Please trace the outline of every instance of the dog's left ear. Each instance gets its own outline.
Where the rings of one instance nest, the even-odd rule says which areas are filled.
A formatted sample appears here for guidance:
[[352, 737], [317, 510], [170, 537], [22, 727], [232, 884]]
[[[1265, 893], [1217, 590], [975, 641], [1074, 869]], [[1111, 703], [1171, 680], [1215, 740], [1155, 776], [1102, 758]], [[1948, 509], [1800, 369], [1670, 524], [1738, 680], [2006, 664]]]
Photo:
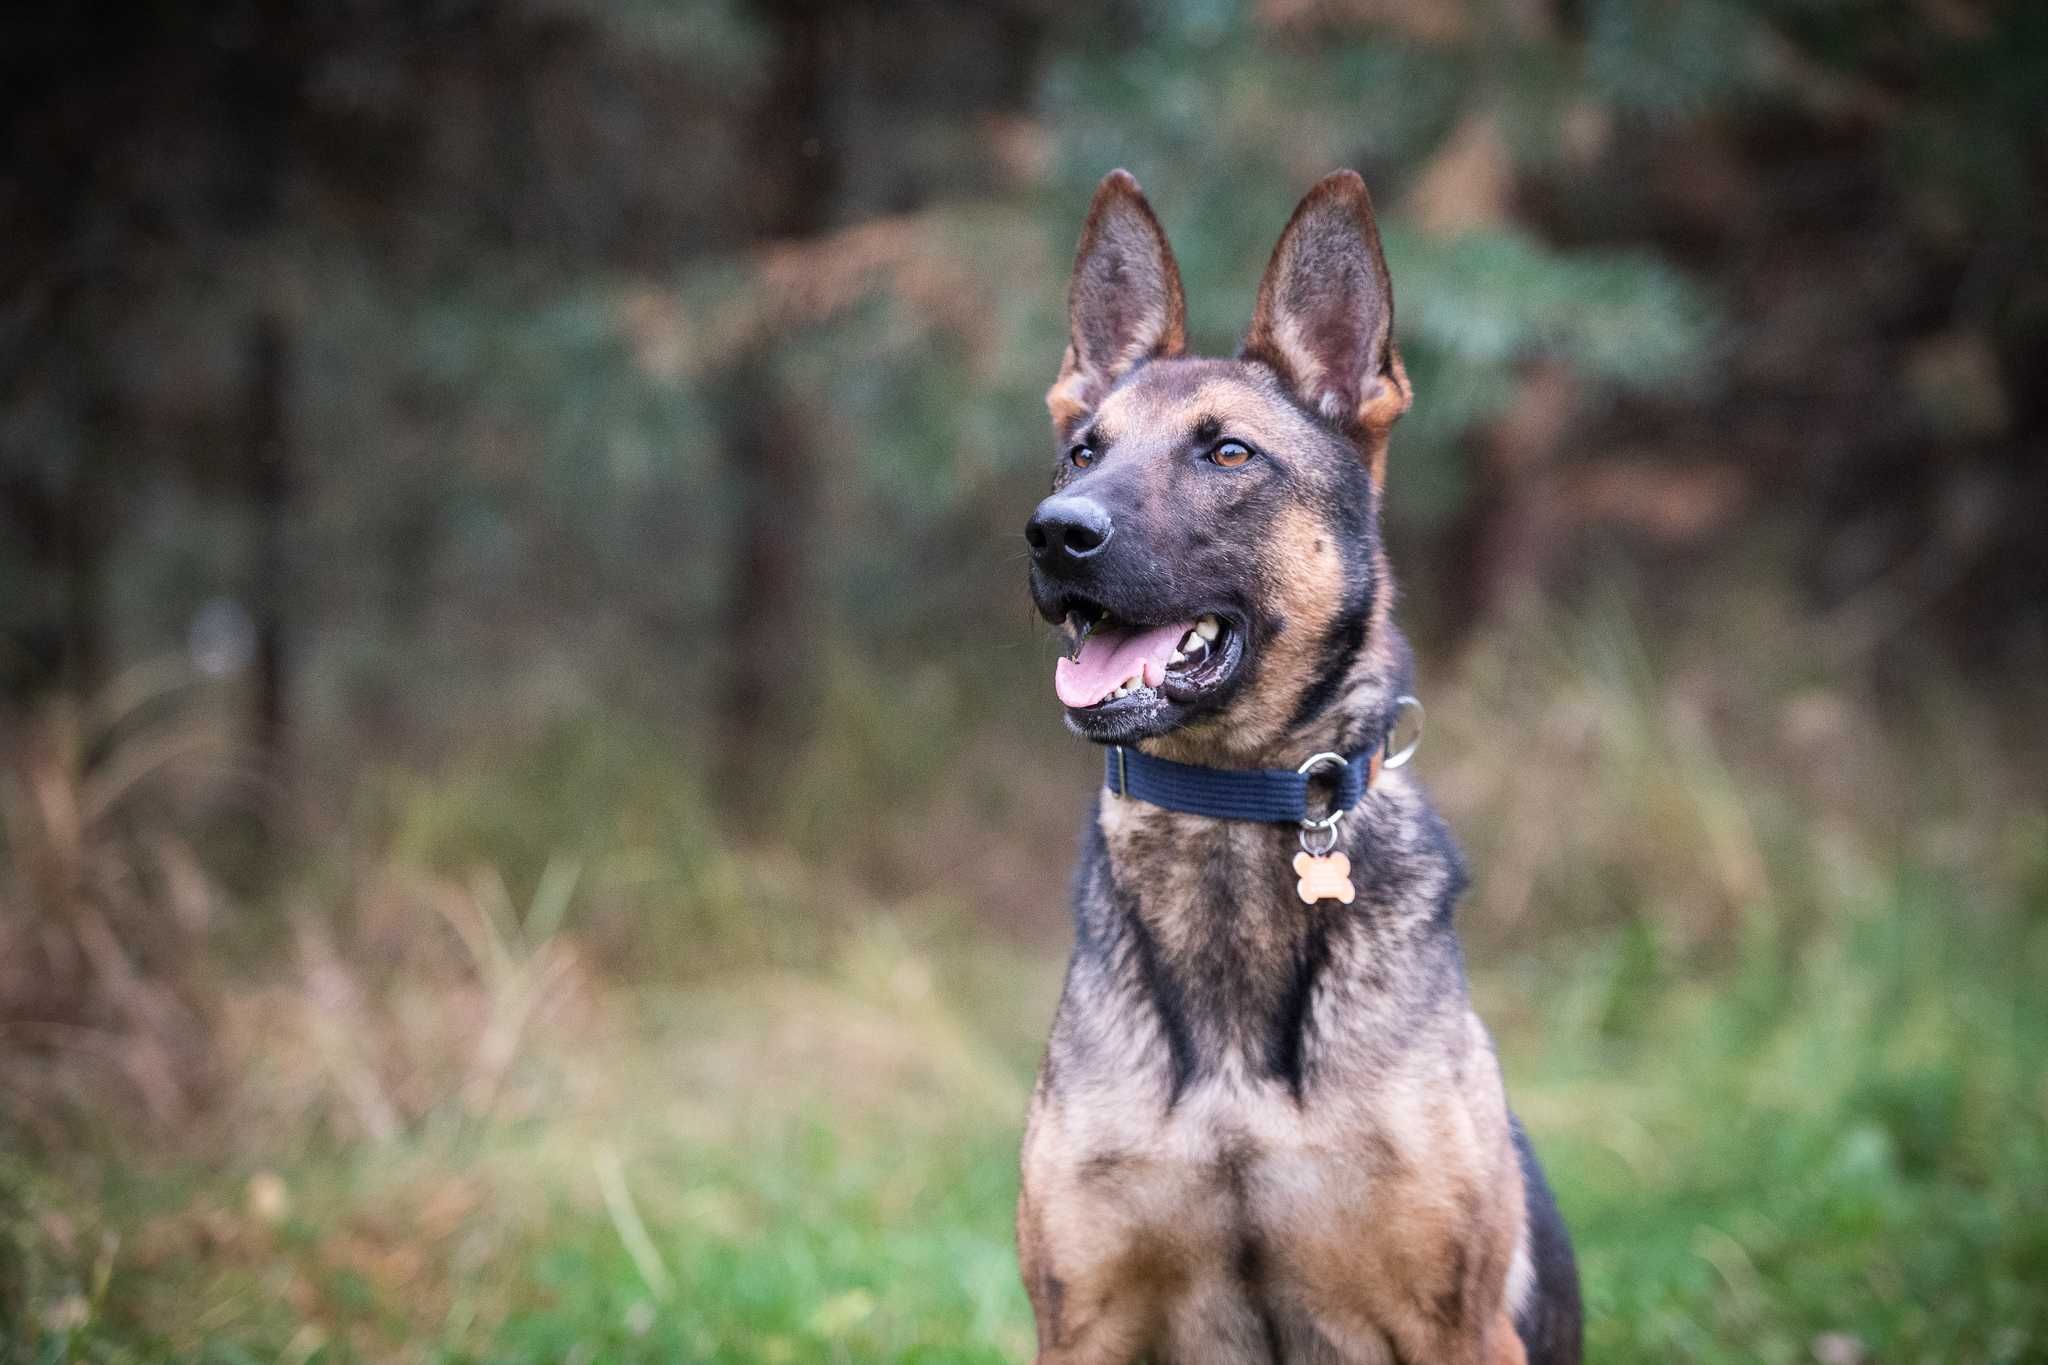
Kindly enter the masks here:
[[1325, 177], [1301, 200], [1280, 239], [1261, 284], [1242, 356], [1268, 364], [1300, 400], [1357, 438], [1370, 461], [1375, 482], [1383, 480], [1388, 431], [1411, 402], [1411, 389], [1392, 341], [1393, 304], [1391, 284], [1368, 191], [1359, 174], [1345, 169]]
[[1080, 417], [1094, 408], [1121, 377], [1146, 359], [1182, 354], [1186, 345], [1186, 306], [1178, 269], [1165, 234], [1133, 176], [1119, 168], [1105, 177], [1094, 194], [1078, 248], [1069, 293], [1069, 341], [1059, 374], [1046, 400], [1056, 427], [1064, 436]]

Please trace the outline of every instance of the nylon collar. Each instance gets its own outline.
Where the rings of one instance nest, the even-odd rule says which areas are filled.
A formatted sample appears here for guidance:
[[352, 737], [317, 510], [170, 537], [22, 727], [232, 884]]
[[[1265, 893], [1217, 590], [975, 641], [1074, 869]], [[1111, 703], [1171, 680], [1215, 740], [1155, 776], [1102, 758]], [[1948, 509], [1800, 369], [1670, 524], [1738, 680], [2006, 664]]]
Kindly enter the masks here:
[[[1402, 696], [1379, 742], [1353, 755], [1319, 755], [1297, 769], [1224, 769], [1188, 764], [1148, 755], [1131, 746], [1113, 746], [1105, 751], [1105, 787], [1113, 794], [1165, 808], [1211, 818], [1327, 828], [1335, 824], [1333, 817], [1356, 806], [1384, 767], [1400, 767], [1414, 753], [1414, 741], [1397, 754], [1387, 754], [1397, 716], [1407, 707], [1421, 708], [1415, 698]], [[1311, 783], [1337, 765], [1329, 806], [1319, 815], [1310, 807]]]

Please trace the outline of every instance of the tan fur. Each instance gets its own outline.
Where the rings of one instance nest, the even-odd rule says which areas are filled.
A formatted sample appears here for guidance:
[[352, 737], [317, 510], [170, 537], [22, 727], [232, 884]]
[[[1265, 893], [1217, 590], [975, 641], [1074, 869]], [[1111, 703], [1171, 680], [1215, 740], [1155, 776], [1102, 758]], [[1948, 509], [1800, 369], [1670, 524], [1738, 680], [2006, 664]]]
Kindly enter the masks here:
[[[1357, 878], [1358, 905], [1301, 905], [1288, 872], [1299, 832], [1287, 826], [1209, 820], [1102, 793], [1096, 814], [1113, 889], [1081, 888], [1132, 921], [1154, 964], [1078, 953], [1026, 1125], [1017, 1229], [1021, 1266], [1036, 1318], [1041, 1365], [1320, 1363], [1330, 1365], [1527, 1365], [1514, 1323], [1533, 1281], [1523, 1179], [1495, 1052], [1445, 951], [1438, 906], [1454, 891], [1455, 859], [1413, 858], [1399, 876]], [[1409, 402], [1408, 380], [1391, 345], [1392, 308], [1369, 202], [1355, 176], [1331, 176], [1302, 202], [1269, 267], [1243, 361], [1170, 361], [1116, 383], [1145, 357], [1177, 357], [1184, 342], [1178, 277], [1160, 234], [1150, 266], [1105, 273], [1090, 261], [1106, 234], [1145, 244], [1159, 228], [1126, 176], [1097, 191], [1076, 269], [1070, 346], [1048, 403], [1063, 439], [1086, 421], [1123, 462], [1126, 495], [1155, 503], [1168, 495], [1156, 466], [1205, 420], [1266, 450], [1299, 450], [1330, 438], [1296, 403], [1340, 422], [1380, 485], [1388, 430]], [[1147, 753], [1216, 766], [1283, 766], [1339, 744], [1336, 727], [1384, 709], [1404, 666], [1383, 553], [1370, 556], [1377, 583], [1363, 639], [1326, 711], [1301, 711], [1340, 616], [1346, 619], [1346, 560], [1324, 505], [1307, 496], [1277, 509], [1249, 560], [1262, 599], [1283, 606], [1284, 625], [1260, 641], [1254, 670], [1224, 712], [1139, 743]], [[1194, 980], [1222, 955], [1250, 1017], [1284, 994], [1299, 965], [1305, 916], [1341, 914], [1369, 922], [1371, 931], [1328, 935], [1328, 960], [1300, 999], [1313, 1079], [1283, 1079], [1255, 1036], [1218, 1025], [1204, 1036], [1203, 1066], [1177, 1072], [1168, 1009], [1132, 987], [1149, 970]], [[1370, 821], [1372, 848], [1401, 850], [1423, 839], [1431, 818], [1420, 790], [1374, 764], [1374, 784], [1350, 829]], [[1219, 869], [1265, 869], [1232, 904], [1218, 905]], [[1089, 318], [1109, 277], [1135, 282], [1140, 297]]]
[[[1232, 764], [1246, 767], [1294, 765], [1305, 754], [1316, 751], [1306, 739], [1287, 730], [1285, 721], [1313, 680], [1315, 650], [1336, 611], [1331, 589], [1338, 554], [1327, 527], [1303, 510], [1289, 515], [1263, 554], [1281, 596], [1292, 608], [1288, 630], [1267, 647], [1242, 701], [1228, 714], [1140, 744], [1145, 751], [1183, 762]], [[1389, 599], [1375, 600], [1367, 653], [1353, 670], [1360, 678], [1386, 674], [1392, 666], [1381, 651], [1388, 638]]]
[[[1265, 652], [1245, 697], [1227, 716], [1143, 743], [1146, 751], [1187, 762], [1222, 761], [1248, 767], [1285, 761], [1285, 720], [1313, 680], [1314, 653], [1336, 610], [1331, 591], [1337, 577], [1340, 554], [1328, 527], [1307, 508], [1297, 508], [1260, 547], [1260, 557], [1280, 599], [1290, 603], [1289, 628]], [[1304, 441], [1310, 426], [1300, 413], [1255, 380], [1256, 370], [1247, 365], [1246, 373], [1208, 378], [1188, 394], [1162, 394], [1157, 388], [1137, 383], [1112, 392], [1092, 413], [1097, 429], [1112, 435], [1149, 432], [1183, 433], [1205, 418], [1217, 420], [1224, 430], [1265, 448], [1281, 448]], [[1384, 603], [1375, 603], [1375, 613], [1384, 619]]]
[[1273, 393], [1244, 374], [1219, 374], [1205, 379], [1191, 393], [1167, 395], [1150, 386], [1134, 385], [1116, 390], [1104, 399], [1095, 413], [1098, 425], [1112, 435], [1128, 432], [1180, 432], [1205, 416], [1217, 419], [1226, 431], [1264, 447], [1276, 448], [1301, 439], [1308, 424], [1293, 408], [1275, 402]]
[[1257, 767], [1268, 761], [1292, 767], [1301, 757], [1287, 741], [1286, 722], [1300, 696], [1314, 681], [1313, 667], [1319, 643], [1336, 610], [1330, 589], [1339, 555], [1328, 528], [1306, 511], [1292, 510], [1262, 553], [1282, 599], [1291, 604], [1288, 629], [1268, 644], [1242, 700], [1227, 716], [1143, 743], [1141, 748], [1187, 762], [1227, 762]]
[[[1042, 1362], [1124, 1362], [1218, 1309], [1237, 1273], [1231, 1257], [1248, 1234], [1267, 1250], [1266, 1278], [1304, 1341], [1321, 1338], [1332, 1361], [1519, 1362], [1522, 1349], [1509, 1321], [1511, 1268], [1523, 1236], [1523, 1182], [1511, 1148], [1498, 1066], [1483, 1027], [1469, 1011], [1433, 1045], [1404, 1050], [1392, 1072], [1361, 1059], [1352, 1073], [1340, 1045], [1308, 1108], [1240, 1057], [1169, 1107], [1164, 1074], [1038, 1092], [1022, 1156], [1026, 1203], [1019, 1222], [1026, 1281], [1040, 1316]], [[1138, 908], [1167, 956], [1184, 947], [1194, 869], [1157, 855], [1191, 840], [1196, 818], [1103, 794], [1099, 815], [1112, 858], [1146, 867]], [[1330, 1039], [1374, 1030], [1373, 1018], [1347, 1016], [1332, 1002], [1317, 1027]], [[1235, 1354], [1198, 1329], [1211, 1348], [1172, 1359], [1264, 1361], [1264, 1345]], [[1292, 833], [1252, 826], [1232, 836], [1283, 854]], [[1248, 957], [1273, 948], [1256, 913], [1244, 925]], [[1400, 802], [1416, 799], [1398, 774], [1388, 774], [1373, 799]], [[1239, 1167], [1247, 1197], [1238, 1205], [1222, 1172]], [[1328, 971], [1337, 978], [1368, 964], [1333, 960]], [[1132, 1020], [1134, 1050], [1144, 1045], [1144, 1020]]]

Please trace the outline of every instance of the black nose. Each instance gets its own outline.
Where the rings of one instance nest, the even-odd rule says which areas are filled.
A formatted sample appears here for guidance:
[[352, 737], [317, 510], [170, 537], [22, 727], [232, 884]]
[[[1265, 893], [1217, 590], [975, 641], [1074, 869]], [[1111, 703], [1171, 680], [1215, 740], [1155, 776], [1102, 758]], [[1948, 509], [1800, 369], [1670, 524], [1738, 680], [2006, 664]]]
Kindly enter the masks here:
[[1074, 495], [1049, 497], [1039, 505], [1024, 532], [1036, 561], [1043, 566], [1053, 567], [1063, 563], [1084, 560], [1099, 552], [1111, 538], [1114, 528], [1112, 518], [1106, 509], [1090, 498]]

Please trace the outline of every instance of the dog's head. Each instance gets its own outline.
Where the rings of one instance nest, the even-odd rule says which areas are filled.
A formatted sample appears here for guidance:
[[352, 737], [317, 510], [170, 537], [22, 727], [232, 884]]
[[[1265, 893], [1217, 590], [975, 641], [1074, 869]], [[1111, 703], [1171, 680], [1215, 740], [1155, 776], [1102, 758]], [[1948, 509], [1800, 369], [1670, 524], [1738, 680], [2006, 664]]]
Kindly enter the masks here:
[[1185, 756], [1254, 754], [1331, 706], [1347, 672], [1383, 616], [1388, 589], [1377, 531], [1388, 432], [1411, 398], [1391, 337], [1393, 297], [1368, 193], [1356, 173], [1339, 171], [1315, 185], [1294, 212], [1267, 267], [1243, 349], [1234, 360], [1187, 357], [1184, 298], [1176, 264], [1160, 225], [1132, 177], [1119, 170], [1103, 180], [1088, 211], [1070, 288], [1069, 346], [1048, 400], [1060, 454], [1051, 492], [1028, 523], [1033, 600], [1041, 615], [1068, 631], [1069, 656], [1057, 664], [1055, 684], [1071, 729], [1101, 744], [1174, 736], [1167, 746]]

